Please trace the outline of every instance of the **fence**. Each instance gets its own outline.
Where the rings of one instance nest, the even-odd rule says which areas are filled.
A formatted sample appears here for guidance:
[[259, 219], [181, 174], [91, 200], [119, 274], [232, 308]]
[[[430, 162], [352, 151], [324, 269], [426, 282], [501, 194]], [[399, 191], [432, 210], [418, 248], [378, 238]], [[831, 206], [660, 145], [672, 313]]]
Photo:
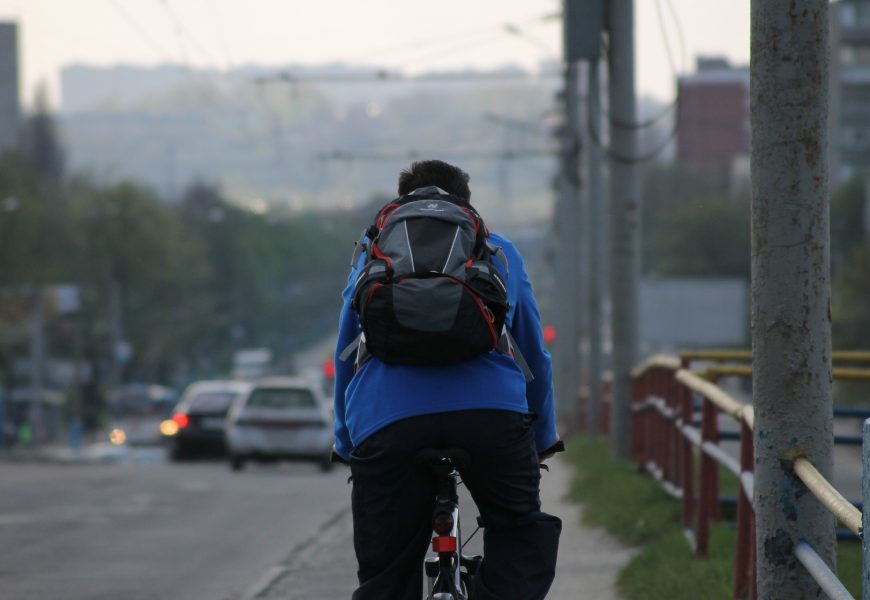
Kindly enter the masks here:
[[[755, 516], [753, 506], [753, 406], [738, 402], [715, 383], [722, 376], [751, 376], [751, 367], [745, 364], [717, 364], [697, 373], [689, 369], [693, 361], [719, 361], [746, 362], [752, 359], [748, 351], [702, 352], [684, 352], [680, 358], [655, 356], [633, 372], [633, 437], [632, 455], [635, 462], [658, 480], [669, 494], [681, 501], [681, 518], [686, 537], [697, 555], [707, 555], [711, 524], [720, 519], [720, 466], [736, 475], [739, 482], [734, 569], [734, 598], [756, 599]], [[863, 538], [862, 513], [827, 481], [806, 458], [798, 458], [791, 463], [794, 473], [819, 500], [853, 534]], [[795, 555], [832, 600], [854, 599], [811, 546], [803, 540], [795, 540]], [[719, 414], [729, 415], [738, 423], [739, 433], [731, 438], [739, 441], [739, 459], [735, 459], [720, 447]], [[869, 369], [836, 367], [833, 371], [835, 379], [870, 380]], [[839, 363], [870, 363], [870, 352], [836, 352], [833, 359]], [[870, 600], [870, 553], [867, 540], [863, 540], [864, 560], [864, 600]], [[864, 508], [863, 522], [870, 524], [870, 479], [865, 475], [863, 484]], [[865, 421], [863, 437], [865, 471], [870, 465], [870, 422]], [[695, 491], [695, 453], [700, 457], [699, 488]], [[870, 416], [866, 411], [840, 411], [848, 416]], [[859, 436], [851, 436], [858, 439], [839, 439], [844, 443], [861, 443]]]

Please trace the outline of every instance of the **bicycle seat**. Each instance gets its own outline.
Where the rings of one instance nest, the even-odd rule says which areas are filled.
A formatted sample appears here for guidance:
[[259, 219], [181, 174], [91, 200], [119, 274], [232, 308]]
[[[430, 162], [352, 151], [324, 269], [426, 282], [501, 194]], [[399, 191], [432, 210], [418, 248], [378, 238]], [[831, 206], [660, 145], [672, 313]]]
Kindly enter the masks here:
[[417, 453], [414, 458], [415, 464], [419, 465], [436, 466], [445, 464], [449, 464], [459, 469], [469, 466], [471, 463], [470, 455], [464, 449], [458, 448], [424, 448]]

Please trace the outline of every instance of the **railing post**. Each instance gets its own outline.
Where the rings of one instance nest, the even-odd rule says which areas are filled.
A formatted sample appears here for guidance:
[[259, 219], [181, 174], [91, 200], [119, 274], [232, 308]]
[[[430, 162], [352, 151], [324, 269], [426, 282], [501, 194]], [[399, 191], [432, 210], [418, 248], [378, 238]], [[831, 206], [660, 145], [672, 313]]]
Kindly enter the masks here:
[[[632, 400], [633, 404], [632, 409], [632, 459], [636, 464], [640, 464], [642, 456], [643, 440], [645, 432], [642, 426], [642, 414], [639, 408], [642, 396], [641, 391], [641, 385], [645, 375], [643, 373], [632, 378]], [[594, 424], [597, 434], [600, 434], [599, 424]]]
[[[714, 505], [718, 503], [718, 465], [714, 460], [701, 450], [701, 460], [700, 502], [698, 520], [696, 554], [700, 556], [706, 556], [708, 550], [710, 522], [714, 517]], [[702, 446], [704, 442], [718, 443], [718, 433], [715, 427], [715, 422], [718, 416], [716, 406], [706, 398], [702, 398], [702, 415], [701, 436]]]
[[750, 515], [750, 523], [749, 527], [750, 535], [750, 549], [749, 572], [750, 581], [749, 600], [756, 600], [758, 596], [757, 589], [758, 580], [757, 573], [757, 556], [756, 533], [756, 517], [754, 507]]
[[[751, 529], [754, 525], [752, 518], [753, 508], [751, 499], [746, 496], [741, 477], [740, 485], [738, 491], [735, 559], [733, 579], [734, 583], [733, 592], [734, 599], [744, 599], [750, 596], [750, 582], [754, 577], [754, 570], [751, 558], [754, 541]], [[741, 418], [740, 441], [740, 474], [752, 472], [754, 459], [753, 444], [753, 432]]]
[[[717, 462], [711, 459], [711, 462], [713, 467], [711, 475], [711, 495], [712, 499], [711, 510], [711, 520], [718, 523], [721, 519], [720, 486], [720, 470]], [[719, 433], [719, 412], [717, 408], [711, 404], [713, 412], [710, 422], [710, 433], [709, 440], [719, 447], [720, 440]], [[718, 385], [718, 378], [714, 377], [710, 378], [711, 383]]]
[[867, 534], [870, 530], [870, 419], [866, 419], [863, 426], [863, 432], [862, 463], [863, 467], [862, 480], [863, 503], [862, 518], [862, 548], [863, 552], [862, 573], [862, 600], [870, 600], [870, 535]]
[[[682, 505], [682, 522], [684, 527], [689, 528], [693, 522], [695, 509], [694, 487], [693, 448], [689, 440], [683, 437], [681, 442], [682, 450], [682, 488], [683, 492]], [[694, 414], [693, 401], [693, 394], [689, 388], [677, 382], [681, 407], [682, 422], [691, 426]]]
[[[655, 446], [655, 417], [649, 408], [644, 407], [643, 412], [643, 423], [644, 437], [643, 455], [640, 465], [640, 469], [646, 469], [646, 464], [652, 460]], [[644, 376], [643, 395], [644, 404], [650, 396], [650, 374], [648, 370]]]
[[679, 490], [682, 486], [680, 471], [680, 450], [681, 446], [680, 442], [682, 438], [678, 422], [679, 414], [679, 400], [674, 371], [669, 370], [665, 372], [665, 389], [667, 405], [672, 412], [673, 418], [670, 423], [670, 446], [669, 457], [671, 477], [671, 483]]
[[[662, 482], [666, 483], [670, 481], [670, 462], [669, 457], [670, 451], [670, 424], [665, 414], [660, 411], [661, 432], [660, 445], [660, 470], [662, 478]], [[657, 375], [657, 396], [661, 402], [661, 406], [663, 411], [667, 409], [667, 403], [666, 392], [664, 384], [664, 370], [658, 370]]]
[[[661, 471], [663, 482], [667, 483], [671, 481], [672, 474], [670, 467], [670, 452], [671, 424], [665, 414], [661, 413]], [[662, 402], [663, 411], [667, 409], [667, 391], [665, 383], [665, 370], [659, 370], [658, 381], [658, 396]]]

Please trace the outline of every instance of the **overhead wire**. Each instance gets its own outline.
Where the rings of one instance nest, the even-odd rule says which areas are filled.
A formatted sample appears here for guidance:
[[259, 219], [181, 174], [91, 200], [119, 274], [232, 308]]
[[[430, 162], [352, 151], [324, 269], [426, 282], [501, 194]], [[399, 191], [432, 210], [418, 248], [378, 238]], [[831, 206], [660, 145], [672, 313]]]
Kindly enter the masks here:
[[223, 25], [223, 21], [219, 7], [219, 3], [215, 0], [205, 0], [205, 2], [211, 9], [212, 18], [217, 34], [217, 38], [221, 48], [226, 64], [226, 69], [230, 72], [234, 67], [234, 63], [233, 56], [228, 44], [225, 30]]
[[675, 119], [673, 126], [665, 139], [658, 145], [652, 149], [642, 154], [635, 156], [630, 156], [619, 153], [603, 142], [599, 133], [595, 128], [593, 123], [598, 122], [597, 115], [593, 112], [596, 108], [595, 104], [591, 102], [587, 102], [587, 127], [591, 140], [604, 152], [606, 156], [616, 162], [623, 164], [634, 164], [646, 162], [654, 158], [670, 145], [675, 138], [678, 132], [678, 125]]
[[[491, 159], [506, 160], [532, 158], [547, 157], [555, 156], [559, 151], [553, 149], [526, 148], [528, 149], [498, 151], [484, 150], [457, 151], [427, 150], [425, 155], [440, 155], [467, 160], [480, 159]], [[390, 153], [355, 153], [343, 151], [335, 151], [316, 155], [321, 161], [388, 161], [414, 159], [420, 158], [424, 152], [413, 148], [405, 151]]]
[[688, 67], [687, 46], [683, 26], [672, 0], [665, 0], [665, 3], [671, 13], [672, 21], [676, 30], [680, 47], [680, 51], [682, 66], [682, 70], [685, 71]]
[[[601, 115], [608, 119], [610, 124], [621, 129], [636, 130], [645, 129], [655, 125], [669, 116], [678, 107], [678, 98], [675, 97], [658, 112], [649, 118], [642, 121], [628, 121], [617, 117], [601, 106], [600, 97], [594, 100], [598, 104]], [[602, 48], [609, 61], [609, 46], [605, 40], [602, 44]]]
[[654, 4], [659, 28], [662, 33], [663, 41], [667, 58], [672, 74], [676, 77], [678, 71], [673, 54], [670, 41], [667, 35], [662, 10], [662, 4], [661, 0], [656, 0]]
[[179, 40], [179, 45], [185, 58], [185, 62], [189, 62], [187, 49], [189, 45], [195, 47], [210, 63], [219, 64], [219, 61], [214, 61], [214, 56], [199, 43], [185, 28], [182, 21], [171, 7], [169, 0], [158, 0], [174, 28], [176, 34]]
[[154, 40], [123, 7], [118, 0], [108, 0], [109, 3], [133, 31], [154, 51], [158, 54], [167, 58], [173, 56], [158, 44]]
[[[649, 161], [656, 157], [670, 145], [676, 137], [679, 129], [679, 122], [677, 118], [673, 119], [672, 126], [664, 140], [648, 151], [635, 156], [629, 156], [618, 152], [603, 142], [600, 134], [596, 129], [594, 123], [600, 122], [599, 116], [606, 117], [611, 127], [615, 126], [621, 129], [640, 130], [649, 128], [660, 122], [676, 110], [679, 100], [678, 95], [657, 114], [650, 118], [640, 122], [623, 120], [602, 109], [600, 97], [593, 98], [590, 96], [587, 101], [587, 128], [591, 139], [611, 160], [624, 164], [635, 164]], [[679, 72], [674, 59], [661, 7], [662, 0], [656, 0], [656, 7], [657, 19], [668, 59], [674, 79], [678, 78]], [[679, 33], [681, 49], [685, 52], [685, 43], [679, 18], [670, 0], [665, 0], [669, 8], [676, 27]], [[605, 53], [609, 54], [609, 47], [605, 42], [603, 46]]]
[[[367, 51], [355, 52], [355, 56], [366, 58], [373, 56], [378, 56], [385, 53], [401, 53], [405, 50], [414, 50], [423, 47], [431, 48], [445, 43], [448, 45], [458, 39], [464, 39], [470, 36], [492, 31], [492, 25], [486, 25], [446, 34], [442, 34], [399, 44], [378, 47]], [[534, 24], [547, 22], [558, 16], [558, 13], [546, 13], [528, 19], [522, 20], [520, 24]]]
[[[201, 107], [218, 114], [225, 110], [229, 110], [238, 120], [240, 133], [250, 142], [257, 143], [261, 140], [250, 126], [246, 119], [247, 109], [243, 106], [238, 104], [232, 96], [228, 97], [221, 92], [221, 97], [229, 104], [223, 105], [215, 102], [214, 94], [204, 93], [200, 86], [204, 83], [197, 76], [186, 52], [183, 52], [180, 66], [192, 89], [201, 99]], [[168, 51], [156, 42], [139, 24], [132, 14], [125, 9], [118, 0], [108, 0], [109, 4], [115, 9], [129, 27], [157, 54], [164, 58], [170, 58], [177, 55]], [[162, 4], [172, 26], [181, 38], [185, 37], [184, 28], [177, 16], [170, 8], [165, 0], [158, 0]]]

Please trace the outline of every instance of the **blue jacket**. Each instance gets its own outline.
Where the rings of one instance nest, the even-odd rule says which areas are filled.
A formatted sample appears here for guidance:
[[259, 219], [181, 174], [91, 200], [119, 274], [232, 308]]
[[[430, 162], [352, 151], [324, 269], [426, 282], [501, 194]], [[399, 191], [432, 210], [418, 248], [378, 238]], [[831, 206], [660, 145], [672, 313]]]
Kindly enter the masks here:
[[341, 361], [337, 358], [362, 330], [358, 316], [351, 306], [354, 283], [366, 257], [361, 257], [352, 271], [343, 294], [343, 306], [340, 317], [336, 356], [334, 409], [336, 452], [347, 460], [352, 450], [374, 432], [396, 421], [413, 416], [470, 409], [499, 409], [523, 413], [532, 412], [538, 416], [533, 425], [537, 449], [542, 452], [557, 441], [551, 359], [544, 346], [539, 313], [521, 256], [511, 241], [492, 233], [489, 239], [505, 252], [509, 268], [507, 284], [510, 309], [506, 322], [535, 379], [527, 384], [521, 370], [512, 357], [494, 351], [457, 364], [445, 366], [419, 366], [386, 364], [373, 357], [364, 362], [358, 372], [354, 373], [354, 360]]

